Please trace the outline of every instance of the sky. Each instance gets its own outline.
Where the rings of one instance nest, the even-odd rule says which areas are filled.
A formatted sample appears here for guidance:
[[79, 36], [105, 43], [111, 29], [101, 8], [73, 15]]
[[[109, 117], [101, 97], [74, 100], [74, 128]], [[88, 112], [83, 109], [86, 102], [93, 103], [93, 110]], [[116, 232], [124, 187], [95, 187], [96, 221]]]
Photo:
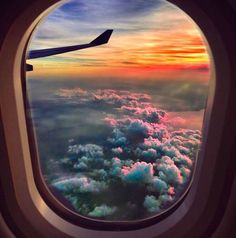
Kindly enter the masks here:
[[156, 79], [165, 78], [174, 79], [180, 76], [188, 78], [193, 72], [197, 72], [193, 78], [204, 80], [208, 80], [209, 59], [203, 37], [195, 23], [184, 13], [180, 9], [166, 1], [158, 0], [151, 0], [147, 1], [143, 0], [100, 0], [99, 2], [95, 0], [72, 0], [66, 2], [52, 12], [39, 24], [34, 33], [31, 41], [29, 45], [29, 49], [38, 49], [88, 43], [100, 34], [107, 29], [115, 29], [108, 44], [92, 48], [34, 60], [27, 61], [34, 65], [34, 71], [28, 74], [35, 76], [53, 77], [54, 76], [87, 77], [91, 78], [98, 77], [117, 77], [143, 79]]

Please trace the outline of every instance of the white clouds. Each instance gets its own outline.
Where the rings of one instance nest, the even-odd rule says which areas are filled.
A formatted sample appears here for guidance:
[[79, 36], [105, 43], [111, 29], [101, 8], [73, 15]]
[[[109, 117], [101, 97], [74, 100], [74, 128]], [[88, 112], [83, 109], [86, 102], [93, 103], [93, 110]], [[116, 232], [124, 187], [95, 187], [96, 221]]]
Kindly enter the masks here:
[[70, 154], [74, 156], [76, 156], [76, 161], [73, 166], [74, 169], [85, 170], [93, 168], [98, 168], [103, 166], [104, 161], [104, 157], [103, 148], [95, 144], [88, 144], [84, 145], [70, 145], [68, 148], [68, 154]]
[[88, 144], [84, 145], [77, 145], [69, 146], [68, 149], [68, 153], [70, 153], [81, 154], [79, 153], [85, 154], [86, 157], [93, 158], [98, 158], [103, 157], [103, 149], [99, 146], [95, 144]]
[[[115, 27], [115, 30], [125, 33], [129, 32], [138, 33], [149, 30], [154, 28], [160, 31], [170, 29], [173, 24], [181, 24], [185, 21], [186, 16], [179, 10], [177, 15], [176, 12], [176, 7], [164, 1], [123, 1], [115, 1], [101, 0], [98, 5], [96, 0], [87, 1], [78, 0], [76, 1], [70, 1], [64, 4], [59, 8], [55, 10], [41, 23], [35, 38], [33, 44], [37, 46], [42, 45], [49, 46], [61, 44], [67, 40], [67, 43], [78, 44], [78, 39], [83, 42], [86, 43], [88, 37], [93, 37], [92, 33]], [[168, 15], [172, 16], [169, 19]]]
[[62, 192], [67, 192], [72, 190], [76, 192], [83, 193], [98, 193], [107, 189], [107, 184], [106, 186], [105, 182], [101, 182], [90, 179], [86, 177], [72, 177], [74, 178], [63, 179], [53, 183], [52, 185]]

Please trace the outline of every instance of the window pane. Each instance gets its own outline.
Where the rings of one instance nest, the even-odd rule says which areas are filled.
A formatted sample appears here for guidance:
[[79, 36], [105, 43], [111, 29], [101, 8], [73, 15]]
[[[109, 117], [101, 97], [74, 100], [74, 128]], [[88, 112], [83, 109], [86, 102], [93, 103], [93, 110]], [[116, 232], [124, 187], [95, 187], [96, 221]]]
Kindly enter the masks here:
[[78, 0], [71, 0], [53, 11], [37, 26], [28, 47], [28, 56], [36, 49], [43, 49], [83, 44], [87, 44], [107, 29], [114, 29], [108, 44], [41, 58], [27, 60], [27, 64], [33, 65], [33, 71], [26, 72], [26, 79], [28, 106], [37, 141], [40, 165], [44, 180], [48, 186], [67, 207], [86, 217], [114, 221], [126, 221], [144, 219], [162, 213], [178, 202], [188, 188], [196, 162], [197, 155], [202, 139], [201, 134], [210, 76], [209, 69], [209, 58], [203, 38], [198, 28], [188, 16], [175, 6], [166, 1], [104, 0]]

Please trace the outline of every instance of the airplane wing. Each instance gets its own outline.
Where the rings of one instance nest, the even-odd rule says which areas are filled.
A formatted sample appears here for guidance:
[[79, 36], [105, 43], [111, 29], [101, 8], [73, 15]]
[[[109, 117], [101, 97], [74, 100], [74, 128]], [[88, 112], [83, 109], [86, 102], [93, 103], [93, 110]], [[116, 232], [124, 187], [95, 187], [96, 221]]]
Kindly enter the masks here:
[[108, 42], [113, 31], [114, 30], [107, 30], [104, 32], [95, 39], [89, 43], [88, 44], [76, 45], [63, 47], [44, 49], [34, 50], [27, 52], [26, 60], [27, 59], [32, 59], [50, 56], [64, 53], [77, 50], [93, 47], [105, 44]]

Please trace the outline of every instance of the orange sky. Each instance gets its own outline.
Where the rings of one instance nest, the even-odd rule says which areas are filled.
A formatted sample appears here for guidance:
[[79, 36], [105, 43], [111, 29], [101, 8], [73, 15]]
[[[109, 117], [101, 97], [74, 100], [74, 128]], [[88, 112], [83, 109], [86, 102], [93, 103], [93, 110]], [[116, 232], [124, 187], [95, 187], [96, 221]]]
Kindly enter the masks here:
[[[93, 48], [63, 54], [56, 56], [32, 60], [27, 61], [34, 65], [34, 71], [28, 75], [45, 76], [56, 76], [61, 77], [65, 76], [78, 77], [125, 77], [148, 78], [158, 78], [166, 73], [168, 77], [174, 78], [176, 69], [179, 75], [184, 70], [198, 70], [202, 73], [206, 72], [209, 67], [209, 58], [203, 38], [196, 25], [192, 22], [188, 16], [174, 6], [169, 3], [156, 11], [152, 11], [148, 16], [135, 17], [135, 22], [128, 19], [124, 24], [124, 21], [107, 24], [107, 29], [112, 27], [114, 31], [108, 44]], [[64, 37], [44, 39], [34, 37], [31, 43], [31, 48], [46, 48], [69, 45], [78, 44], [78, 37], [74, 36], [68, 37]], [[37, 31], [48, 28], [56, 29], [63, 28], [63, 24], [57, 27], [57, 22], [52, 22], [49, 17], [43, 24], [39, 25]], [[97, 36], [97, 33], [89, 34], [81, 34], [80, 43], [87, 43]], [[125, 31], [120, 31], [121, 26], [129, 29]], [[89, 32], [88, 23], [85, 29]]]

